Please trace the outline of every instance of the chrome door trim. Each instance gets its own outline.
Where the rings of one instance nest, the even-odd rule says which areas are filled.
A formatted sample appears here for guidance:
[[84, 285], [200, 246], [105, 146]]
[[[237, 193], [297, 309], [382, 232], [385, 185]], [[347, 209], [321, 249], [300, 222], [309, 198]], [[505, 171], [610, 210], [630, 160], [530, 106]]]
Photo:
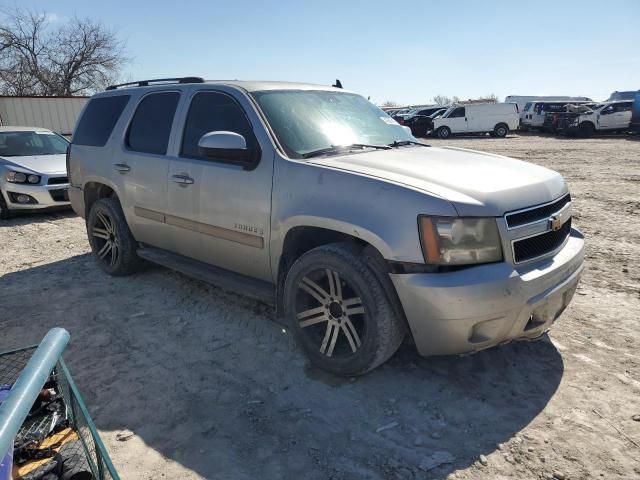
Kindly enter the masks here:
[[260, 249], [264, 248], [264, 237], [217, 226], [203, 223], [159, 212], [136, 206], [133, 212], [138, 216], [147, 219], [186, 229], [218, 238]]

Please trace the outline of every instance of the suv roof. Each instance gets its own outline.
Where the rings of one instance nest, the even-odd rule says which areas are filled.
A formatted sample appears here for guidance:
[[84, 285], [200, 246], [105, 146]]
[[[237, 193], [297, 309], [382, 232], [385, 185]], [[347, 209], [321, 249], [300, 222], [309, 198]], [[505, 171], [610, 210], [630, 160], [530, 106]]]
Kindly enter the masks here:
[[179, 77], [177, 78], [151, 79], [110, 86], [106, 89], [107, 91], [120, 90], [125, 90], [133, 88], [147, 88], [168, 85], [193, 84], [224, 85], [229, 85], [238, 87], [250, 92], [254, 91], [275, 90], [325, 90], [346, 91], [343, 89], [331, 86], [305, 83], [278, 81], [251, 81], [229, 80], [206, 80], [200, 77]]

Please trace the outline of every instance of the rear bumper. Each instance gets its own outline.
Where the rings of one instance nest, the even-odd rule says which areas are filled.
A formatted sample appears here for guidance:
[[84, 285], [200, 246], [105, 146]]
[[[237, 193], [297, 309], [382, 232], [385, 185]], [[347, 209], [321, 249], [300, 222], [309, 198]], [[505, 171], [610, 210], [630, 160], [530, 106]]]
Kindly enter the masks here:
[[402, 304], [418, 350], [421, 355], [435, 355], [471, 353], [513, 340], [539, 337], [549, 328], [571, 301], [583, 269], [584, 247], [584, 237], [574, 228], [565, 246], [552, 257], [515, 267], [507, 263], [491, 264], [449, 273], [390, 275]]
[[85, 210], [84, 193], [82, 188], [71, 185], [69, 187], [68, 193], [72, 208], [76, 214], [82, 218], [86, 217], [85, 216]]

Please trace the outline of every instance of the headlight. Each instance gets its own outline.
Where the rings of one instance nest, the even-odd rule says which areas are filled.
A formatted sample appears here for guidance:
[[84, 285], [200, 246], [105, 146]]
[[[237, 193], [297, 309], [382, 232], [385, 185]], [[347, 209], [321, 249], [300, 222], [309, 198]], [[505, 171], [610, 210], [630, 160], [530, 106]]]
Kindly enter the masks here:
[[446, 265], [465, 265], [496, 262], [503, 259], [500, 237], [495, 218], [427, 217], [421, 215], [419, 222], [421, 241], [425, 262], [429, 264]]
[[27, 175], [25, 173], [19, 172], [9, 171], [5, 173], [5, 178], [8, 182], [17, 183], [25, 183], [27, 179]]
[[26, 174], [22, 172], [7, 171], [5, 175], [6, 182], [17, 183], [25, 183], [36, 184], [40, 183], [41, 179], [40, 175]]

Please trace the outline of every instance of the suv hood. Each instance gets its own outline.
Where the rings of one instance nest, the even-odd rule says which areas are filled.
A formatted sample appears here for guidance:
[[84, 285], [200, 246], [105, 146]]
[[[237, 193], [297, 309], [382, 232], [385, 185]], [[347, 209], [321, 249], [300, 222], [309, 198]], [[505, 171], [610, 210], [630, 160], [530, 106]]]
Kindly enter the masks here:
[[493, 154], [452, 147], [437, 148], [416, 146], [312, 159], [310, 163], [370, 176], [407, 186], [449, 200], [461, 216], [501, 216], [506, 212], [541, 204], [554, 200], [567, 192], [566, 184], [559, 173], [531, 163]]
[[17, 167], [28, 170], [32, 173], [51, 174], [66, 173], [66, 154], [57, 154], [55, 155], [18, 156], [0, 157], [0, 165], [4, 165], [10, 168], [13, 167]]

